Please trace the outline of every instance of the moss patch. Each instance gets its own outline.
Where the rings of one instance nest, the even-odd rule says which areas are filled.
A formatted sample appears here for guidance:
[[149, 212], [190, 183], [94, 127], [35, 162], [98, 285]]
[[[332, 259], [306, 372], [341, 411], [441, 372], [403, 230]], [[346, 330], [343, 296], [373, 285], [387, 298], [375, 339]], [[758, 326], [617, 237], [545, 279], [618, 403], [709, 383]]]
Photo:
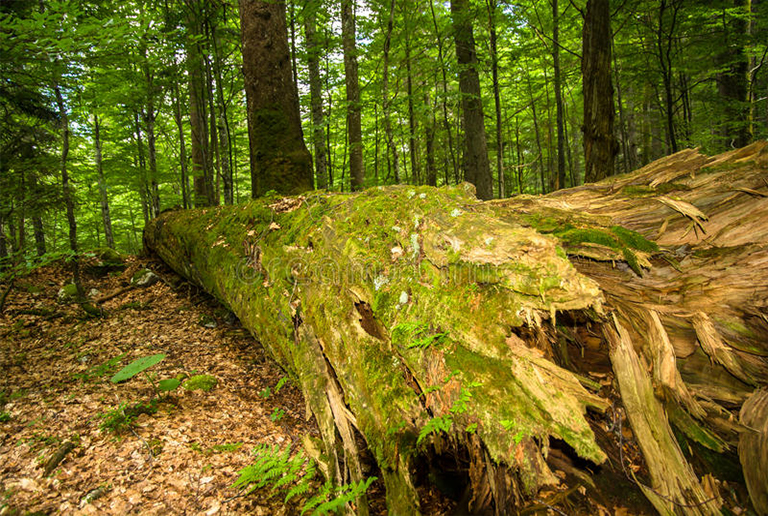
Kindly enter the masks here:
[[183, 384], [184, 388], [191, 391], [200, 390], [207, 392], [211, 391], [217, 384], [217, 379], [210, 375], [196, 375], [187, 379]]

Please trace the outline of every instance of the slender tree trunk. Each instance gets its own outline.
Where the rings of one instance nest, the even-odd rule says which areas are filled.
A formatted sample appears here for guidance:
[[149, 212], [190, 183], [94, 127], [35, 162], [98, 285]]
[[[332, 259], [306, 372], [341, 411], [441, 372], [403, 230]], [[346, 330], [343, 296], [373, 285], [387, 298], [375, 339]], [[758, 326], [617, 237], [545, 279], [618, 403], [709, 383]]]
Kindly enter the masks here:
[[271, 190], [286, 194], [304, 192], [313, 188], [312, 158], [304, 143], [299, 110], [298, 94], [292, 78], [284, 2], [240, 0], [240, 10], [243, 56], [250, 148], [250, 160], [253, 197], [261, 196]]
[[219, 138], [219, 156], [224, 195], [224, 200], [225, 204], [234, 204], [234, 182], [232, 160], [232, 145], [227, 103], [224, 96], [224, 84], [222, 71], [223, 67], [223, 59], [221, 53], [220, 37], [215, 25], [213, 25], [212, 30], [214, 49], [214, 58], [213, 65], [218, 107], [217, 130]]
[[496, 163], [498, 182], [498, 193], [500, 199], [506, 197], [503, 157], [504, 144], [502, 133], [502, 112], [499, 81], [498, 76], [498, 60], [496, 18], [497, 0], [486, 0], [486, 4], [488, 11], [492, 77], [494, 96], [495, 114], [496, 148]]
[[667, 139], [671, 153], [676, 153], [678, 149], [674, 120], [674, 107], [673, 76], [671, 54], [673, 40], [673, 36], [676, 25], [677, 16], [679, 9], [679, 3], [683, 0], [671, 0], [672, 16], [670, 26], [666, 32], [664, 28], [664, 20], [667, 9], [670, 5], [667, 0], [661, 0], [659, 6], [658, 23], [656, 39], [657, 50], [661, 72], [664, 91], [664, 104], [666, 120]]
[[[434, 7], [434, 0], [429, 0], [429, 2], [438, 50], [438, 59], [442, 76], [442, 91], [443, 89], [442, 102], [443, 122], [448, 140], [448, 147], [454, 177], [458, 183], [459, 169], [458, 161], [456, 158], [456, 154], [451, 123], [449, 122], [448, 107], [448, 84], [442, 37], [440, 32]], [[445, 183], [448, 184], [447, 178]]]
[[[213, 67], [210, 58], [210, 54], [207, 50], [204, 54], [204, 65], [205, 77], [206, 97], [208, 101], [208, 120], [207, 122], [209, 126], [208, 159], [207, 169], [210, 174], [206, 177], [208, 200], [208, 205], [215, 206], [220, 204], [221, 160], [221, 152], [218, 135], [218, 115], [215, 97], [214, 78]], [[212, 27], [216, 23], [209, 18], [205, 24], [205, 33], [206, 41], [210, 44], [213, 39]]]
[[463, 162], [466, 180], [475, 185], [479, 199], [487, 200], [493, 197], [492, 179], [487, 150], [486, 136], [477, 61], [470, 8], [468, 0], [451, 0], [451, 9], [457, 58], [459, 67], [459, 84], [462, 97], [462, 113], [464, 121], [464, 144], [465, 150]]
[[82, 295], [83, 291], [80, 276], [80, 271], [78, 255], [77, 224], [74, 211], [74, 193], [70, 181], [68, 169], [68, 156], [70, 148], [70, 135], [69, 118], [59, 84], [55, 84], [54, 88], [61, 130], [62, 144], [60, 163], [60, 168], [62, 184], [62, 194], [65, 206], [69, 232], [69, 245], [73, 255], [71, 262], [73, 275], [73, 281], [77, 288], [79, 294]]
[[[430, 186], [437, 186], [437, 172], [435, 162], [434, 144], [435, 136], [435, 126], [434, 109], [431, 109], [432, 115], [424, 125], [426, 152], [426, 184]], [[430, 106], [429, 94], [425, 96], [425, 105]]]
[[139, 192], [141, 201], [144, 220], [145, 225], [151, 219], [150, 196], [147, 181], [147, 172], [146, 159], [140, 121], [138, 111], [133, 112], [134, 131], [137, 148], [136, 162], [139, 173]]
[[560, 61], [559, 24], [559, 11], [558, 0], [552, 0], [553, 18], [553, 52], [554, 74], [554, 83], [556, 110], [557, 140], [557, 181], [555, 185], [556, 189], [565, 188], [566, 184], [566, 167], [564, 117], [564, 108], [563, 106]]
[[5, 217], [0, 213], [0, 271], [3, 267], [5, 265], [4, 261], [8, 258], [9, 254], [8, 247], [8, 239], [6, 235], [5, 228]]
[[543, 162], [543, 148], [542, 148], [540, 132], [535, 99], [533, 93], [532, 83], [529, 71], [526, 68], [526, 76], [531, 107], [534, 125], [534, 128], [538, 153], [539, 167], [541, 187], [541, 192], [542, 194], [546, 193], [546, 186]]
[[615, 79], [617, 98], [617, 103], [619, 118], [619, 132], [621, 136], [622, 161], [624, 174], [634, 170], [634, 164], [631, 159], [630, 148], [629, 133], [623, 105], [621, 82], [620, 81], [618, 62], [615, 51], [615, 46], [612, 45], [613, 55], [613, 70]]
[[316, 183], [318, 189], [328, 189], [328, 181], [327, 162], [324, 133], [325, 122], [323, 111], [322, 86], [320, 71], [320, 48], [316, 28], [316, 5], [308, 3], [305, 8], [304, 21], [310, 88], [310, 97], [312, 120], [312, 142], [314, 150]]
[[361, 109], [355, 29], [354, 6], [355, 0], [341, 0], [342, 42], [344, 58], [347, 110], [347, 126], [350, 160], [350, 173], [351, 187], [353, 191], [361, 190], [364, 185], [363, 152], [361, 118]]
[[149, 176], [147, 181], [149, 198], [150, 217], [153, 218], [159, 214], [160, 208], [158, 177], [155, 128], [156, 114], [154, 105], [156, 92], [154, 76], [148, 62], [145, 48], [142, 53], [144, 73], [147, 89], [146, 109], [142, 113], [146, 129], [148, 153]]
[[411, 7], [407, 4], [403, 14], [405, 21], [405, 53], [406, 75], [406, 81], [408, 108], [409, 132], [409, 155], [411, 166], [411, 184], [421, 184], [418, 162], [418, 153], [416, 135], [417, 129], [417, 125], [415, 117], [413, 86], [411, 55], [411, 47], [410, 42], [412, 29], [409, 25], [408, 11]]
[[[209, 138], [207, 122], [207, 105], [204, 63], [199, 41], [192, 41], [187, 48], [187, 59], [189, 79], [189, 102], [191, 133], [191, 152], [193, 187], [193, 200], [196, 207], [206, 206], [210, 205], [209, 183], [208, 179], [211, 175], [209, 168]], [[188, 16], [190, 29], [193, 35], [202, 36], [202, 31], [200, 27], [202, 15], [192, 9]], [[199, 3], [195, 1], [194, 5], [199, 8]]]
[[173, 101], [174, 107], [174, 116], [178, 131], [180, 148], [179, 152], [180, 156], [181, 183], [182, 199], [184, 210], [191, 207], [188, 169], [188, 164], [186, 146], [186, 140], [183, 122], [179, 84], [173, 80], [173, 85], [174, 97]]
[[584, 98], [584, 124], [585, 182], [594, 182], [614, 174], [614, 164], [618, 146], [613, 132], [614, 116], [613, 88], [611, 78], [611, 46], [610, 9], [609, 0], [588, 0], [583, 31], [582, 67]]
[[98, 185], [100, 197], [100, 203], [103, 226], [104, 226], [106, 245], [110, 248], [114, 249], [115, 245], [113, 236], [111, 219], [107, 191], [107, 187], [103, 171], [102, 152], [102, 147], [100, 135], [100, 121], [97, 113], [94, 113], [94, 141], [97, 176]]
[[[723, 130], [725, 147], [740, 148], [748, 144], [750, 139], [748, 116], [749, 63], [742, 44], [740, 40], [749, 32], [750, 28], [744, 17], [736, 16], [729, 24], [726, 12], [724, 7], [722, 14], [723, 24], [723, 30], [725, 34], [723, 50], [716, 56], [715, 61], [723, 71], [717, 74], [717, 80], [718, 92], [724, 105], [726, 118]], [[746, 11], [751, 9], [748, 0], [731, 0], [731, 7], [744, 7]]]
[[36, 249], [36, 253], [38, 257], [42, 256], [47, 252], [46, 245], [45, 232], [42, 218], [39, 214], [32, 217], [33, 231], [35, 242]]
[[399, 158], [397, 149], [394, 138], [391, 122], [391, 103], [389, 97], [389, 63], [391, 39], [393, 28], [396, 0], [391, 0], [383, 51], [383, 66], [382, 89], [384, 118], [385, 134], [387, 145], [387, 157], [388, 164], [391, 157], [395, 183], [400, 183]]

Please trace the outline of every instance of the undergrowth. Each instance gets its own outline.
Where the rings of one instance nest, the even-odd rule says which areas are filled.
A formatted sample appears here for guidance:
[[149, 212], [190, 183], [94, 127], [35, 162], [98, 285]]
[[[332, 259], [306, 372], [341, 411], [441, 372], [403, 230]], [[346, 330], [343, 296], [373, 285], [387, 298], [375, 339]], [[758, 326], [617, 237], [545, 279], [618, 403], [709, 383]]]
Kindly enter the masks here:
[[285, 503], [296, 497], [302, 496], [307, 498], [302, 507], [301, 515], [308, 514], [315, 516], [335, 513], [349, 503], [355, 501], [363, 495], [376, 477], [336, 487], [330, 482], [326, 482], [314, 495], [308, 497], [317, 471], [315, 463], [300, 451], [292, 455], [290, 445], [281, 450], [279, 446], [258, 445], [253, 451], [256, 458], [254, 463], [240, 470], [238, 478], [231, 487], [242, 490], [248, 494], [258, 489], [269, 488], [274, 495], [280, 493]]

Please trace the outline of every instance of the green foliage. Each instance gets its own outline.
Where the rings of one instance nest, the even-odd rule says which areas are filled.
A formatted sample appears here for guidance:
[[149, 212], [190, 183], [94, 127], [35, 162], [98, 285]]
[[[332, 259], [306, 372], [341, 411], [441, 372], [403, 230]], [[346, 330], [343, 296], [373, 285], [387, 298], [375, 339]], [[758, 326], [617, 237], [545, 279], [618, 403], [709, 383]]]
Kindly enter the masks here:
[[133, 424], [136, 418], [142, 414], [156, 414], [158, 403], [156, 398], [148, 402], [140, 402], [132, 404], [125, 402], [110, 410], [97, 416], [101, 421], [99, 427], [101, 431], [110, 433], [119, 434], [126, 432]]
[[280, 487], [296, 484], [309, 484], [316, 472], [313, 462], [307, 460], [302, 450], [292, 455], [290, 444], [282, 450], [278, 445], [270, 446], [261, 444], [257, 446], [253, 451], [255, 458], [253, 463], [239, 471], [239, 478], [230, 486], [237, 489], [245, 489], [247, 493], [270, 485], [274, 491]]
[[[259, 489], [270, 487], [270, 493], [285, 493], [283, 500], [286, 503], [298, 496], [306, 495], [312, 487], [317, 471], [314, 462], [306, 458], [302, 450], [292, 455], [290, 444], [281, 450], [279, 446], [258, 445], [253, 451], [255, 458], [254, 463], [239, 471], [239, 477], [230, 487], [242, 490], [247, 494]], [[330, 482], [326, 482], [317, 492], [304, 503], [301, 514], [309, 513], [313, 516], [317, 516], [334, 513], [349, 503], [363, 496], [370, 485], [375, 481], [377, 477], [371, 477], [356, 483], [348, 484], [334, 488]]]
[[608, 233], [599, 229], [583, 228], [575, 228], [560, 232], [555, 231], [555, 235], [568, 243], [575, 245], [586, 243], [598, 244], [612, 249], [616, 249], [620, 248], [620, 244], [617, 239]]
[[6, 411], [4, 411], [0, 413], [0, 423], [5, 423], [10, 421], [11, 419], [11, 414]]
[[448, 338], [448, 332], [433, 332], [429, 326], [424, 323], [418, 322], [407, 322], [396, 325], [392, 331], [392, 341], [398, 345], [403, 345], [408, 349], [417, 348], [424, 349], [433, 345], [439, 345], [444, 343]]
[[110, 381], [113, 383], [118, 383], [129, 379], [144, 371], [150, 367], [154, 366], [165, 358], [166, 354], [156, 354], [154, 355], [140, 358], [135, 360], [126, 366], [113, 376]]
[[630, 248], [646, 252], [655, 252], [659, 250], [658, 245], [654, 242], [648, 240], [639, 233], [625, 228], [621, 226], [612, 226], [611, 230], [621, 241], [625, 245]]
[[451, 430], [453, 423], [453, 419], [451, 415], [446, 414], [446, 415], [436, 417], [429, 420], [425, 426], [421, 428], [417, 440], [417, 445], [421, 444], [423, 440], [433, 433], [438, 433], [443, 432], [447, 433]]
[[112, 373], [127, 354], [128, 353], [123, 353], [110, 359], [99, 365], [91, 367], [84, 373], [79, 373], [72, 375], [76, 378], [85, 381], [91, 381], [102, 377]]
[[[331, 493], [326, 494], [322, 492], [318, 495], [307, 502], [302, 510], [302, 515], [312, 510], [312, 516], [316, 516], [336, 513], [349, 503], [354, 501], [364, 495], [368, 488], [378, 477], [370, 477], [355, 483], [346, 484], [335, 490], [335, 497], [322, 503], [319, 503], [323, 495], [327, 496]], [[329, 484], [324, 485], [324, 491]]]
[[174, 378], [170, 378], [162, 380], [158, 383], [158, 390], [162, 392], [170, 392], [176, 389], [181, 385], [181, 380]]
[[205, 392], [208, 392], [214, 388], [217, 384], [217, 379], [210, 375], [196, 375], [187, 379], [183, 384], [183, 388], [192, 391], [197, 390], [201, 390]]
[[278, 422], [279, 421], [283, 418], [285, 413], [283, 409], [279, 408], [275, 408], [270, 416], [270, 420], [274, 422]]

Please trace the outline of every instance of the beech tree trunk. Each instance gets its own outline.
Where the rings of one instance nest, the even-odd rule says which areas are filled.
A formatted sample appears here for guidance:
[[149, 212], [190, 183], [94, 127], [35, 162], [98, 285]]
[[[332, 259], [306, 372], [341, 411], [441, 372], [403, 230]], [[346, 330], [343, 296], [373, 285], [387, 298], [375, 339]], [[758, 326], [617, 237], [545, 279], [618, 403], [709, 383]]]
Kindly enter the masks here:
[[299, 112], [298, 93], [295, 88], [291, 70], [284, 2], [240, 0], [240, 11], [243, 53], [243, 64], [247, 102], [250, 160], [253, 197], [261, 196], [271, 190], [286, 194], [305, 192], [314, 188], [311, 156], [304, 143]]
[[465, 180], [475, 185], [479, 198], [486, 200], [493, 198], [493, 188], [487, 146], [477, 60], [470, 7], [468, 0], [451, 0], [451, 10], [457, 59], [459, 67], [459, 83], [462, 99], [462, 111], [464, 130], [464, 164]]
[[99, 190], [102, 221], [104, 228], [106, 244], [109, 248], [115, 248], [107, 191], [107, 187], [103, 171], [102, 154], [102, 150], [100, 134], [100, 121], [97, 113], [94, 113], [94, 136], [95, 158], [97, 174], [97, 179]]
[[418, 471], [441, 471], [446, 455], [468, 490], [466, 513], [510, 514], [529, 504], [551, 507], [576, 494], [578, 484], [596, 492], [587, 480], [598, 463], [620, 483], [629, 478], [661, 514], [712, 515], [732, 506], [734, 493], [721, 482], [739, 460], [756, 508], [763, 502], [765, 462], [735, 450], [768, 449], [764, 386], [768, 384], [768, 324], [765, 317], [768, 294], [768, 192], [764, 180], [768, 165], [768, 142], [711, 158], [690, 149], [658, 161], [634, 173], [545, 196], [481, 203], [468, 183], [451, 188], [400, 186], [372, 189], [353, 195], [319, 193], [210, 211], [170, 211], [147, 225], [144, 242], [177, 271], [199, 284], [231, 308], [300, 385], [320, 429], [322, 443], [305, 437], [304, 447], [332, 482], [360, 481], [365, 470], [359, 448], [361, 436], [384, 481], [389, 514], [420, 514], [419, 500], [431, 477]]
[[354, 11], [354, 0], [341, 0], [342, 41], [344, 62], [347, 108], [347, 128], [351, 190], [356, 191], [363, 188], [364, 174], [362, 133], [361, 121], [362, 111], [360, 99], [360, 89], [359, 84]]
[[304, 23], [306, 43], [307, 61], [309, 75], [312, 124], [312, 142], [314, 151], [316, 184], [318, 189], [328, 189], [328, 180], [327, 161], [325, 145], [325, 121], [323, 112], [322, 85], [320, 71], [320, 46], [317, 35], [316, 24], [316, 6], [308, 4], [305, 8]]

